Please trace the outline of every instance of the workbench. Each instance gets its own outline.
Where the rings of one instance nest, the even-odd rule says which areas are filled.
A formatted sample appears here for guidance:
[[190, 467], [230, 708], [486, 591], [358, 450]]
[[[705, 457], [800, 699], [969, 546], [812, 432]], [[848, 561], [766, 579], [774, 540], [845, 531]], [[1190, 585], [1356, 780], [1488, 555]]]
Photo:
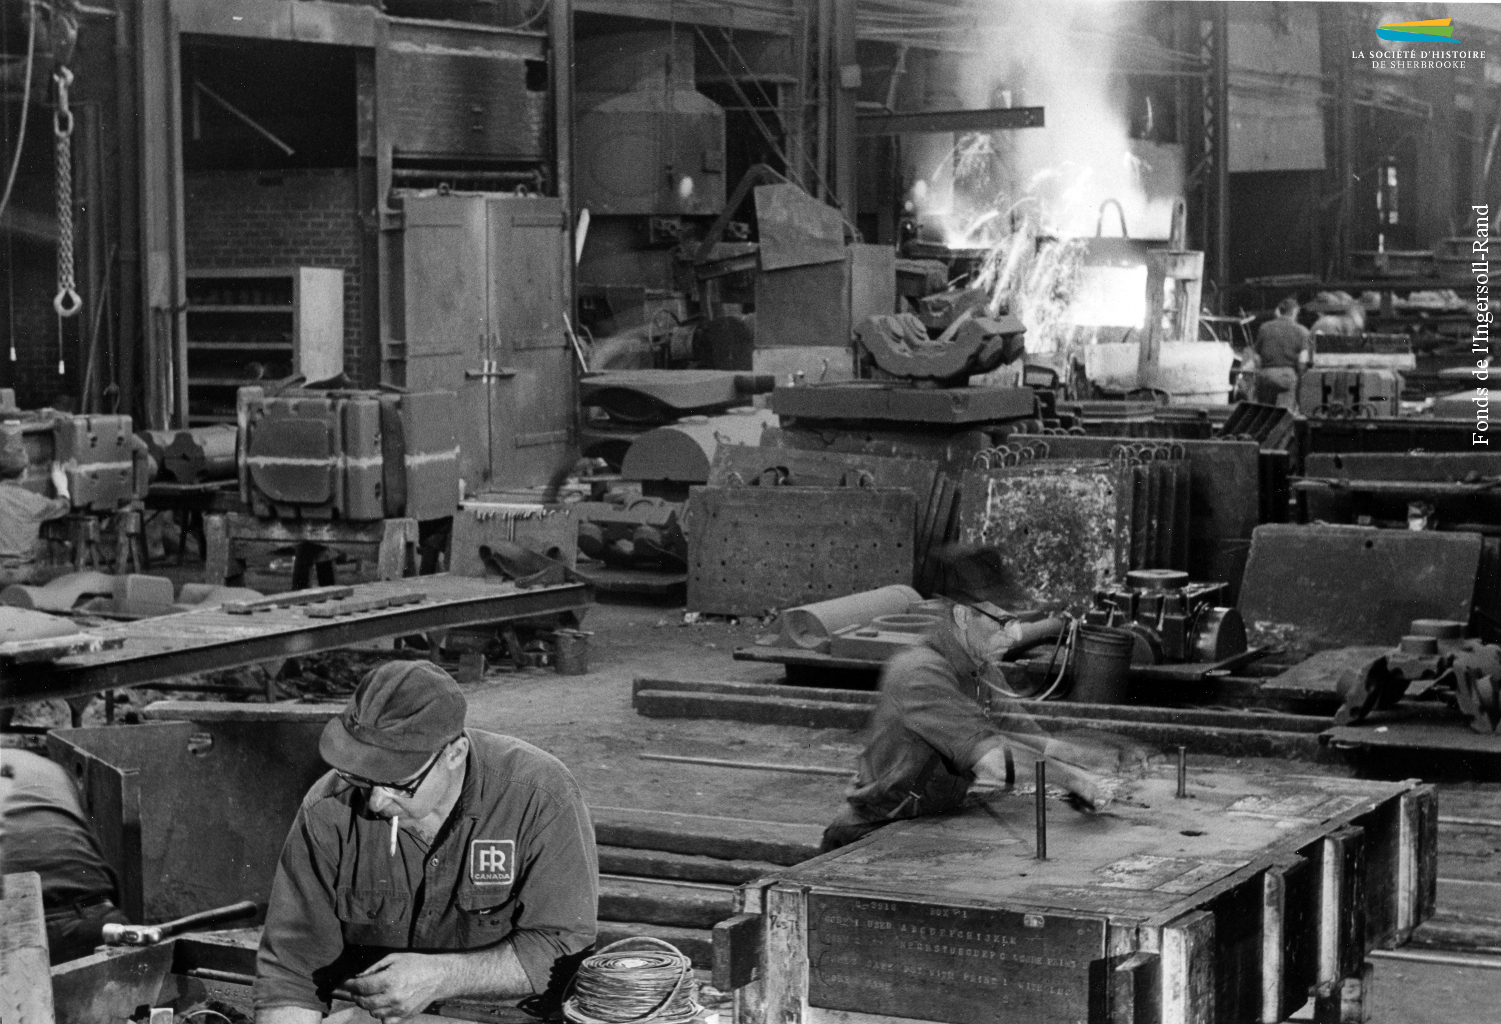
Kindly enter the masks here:
[[330, 606], [273, 607], [242, 616], [216, 607], [110, 625], [88, 631], [114, 646], [96, 652], [71, 656], [48, 664], [19, 666], [6, 670], [0, 708], [38, 700], [74, 697], [181, 676], [315, 653], [373, 640], [481, 624], [521, 620], [584, 610], [592, 601], [592, 589], [584, 583], [522, 589], [507, 581], [442, 574], [352, 585], [347, 601], [351, 608], [387, 600], [415, 602], [327, 618], [310, 617], [310, 609]]
[[1319, 1021], [1354, 1020], [1368, 993], [1370, 950], [1402, 941], [1433, 912], [1436, 888], [1437, 801], [1431, 786], [1334, 778], [1191, 771], [1181, 799], [1172, 770], [1162, 770], [1104, 811], [1084, 815], [1048, 798], [1048, 860], [1035, 859], [1033, 797], [998, 797], [985, 807], [889, 825], [854, 844], [746, 885], [739, 892], [741, 916], [721, 926], [741, 1024], [894, 1024], [895, 1018], [950, 1024], [1094, 1024], [1100, 1022], [1284, 1021], [1314, 997]]

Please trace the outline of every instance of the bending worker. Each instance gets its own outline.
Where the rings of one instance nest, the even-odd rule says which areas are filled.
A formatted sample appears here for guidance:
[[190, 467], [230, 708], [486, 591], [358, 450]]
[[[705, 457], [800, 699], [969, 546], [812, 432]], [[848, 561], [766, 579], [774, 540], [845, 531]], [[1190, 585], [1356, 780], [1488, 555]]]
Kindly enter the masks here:
[[254, 991], [257, 1024], [316, 1024], [333, 996], [352, 1001], [381, 1021], [400, 1022], [445, 999], [542, 996], [542, 1007], [556, 999], [596, 937], [598, 871], [592, 826], [577, 783], [559, 760], [518, 739], [464, 727], [466, 703], [453, 679], [427, 662], [392, 662], [367, 673], [341, 715], [327, 723], [319, 753], [333, 768], [306, 795], [287, 838], [275, 878], [259, 953]]
[[104, 924], [128, 924], [128, 919], [117, 907], [117, 878], [106, 862], [68, 771], [53, 761], [25, 750], [7, 748], [0, 752], [0, 789], [3, 793], [3, 867], [4, 873], [37, 872], [40, 876], [50, 962], [55, 964], [89, 955], [100, 944]]
[[67, 515], [71, 508], [67, 478], [58, 462], [51, 463], [51, 478], [57, 497], [48, 499], [23, 487], [21, 481], [28, 464], [20, 433], [8, 430], [0, 431], [0, 585], [35, 583], [41, 524]]
[[[978, 589], [966, 583], [951, 591], [961, 600], [923, 642], [894, 656], [883, 670], [879, 697], [846, 806], [824, 832], [823, 852], [845, 846], [891, 822], [958, 810], [967, 803], [1014, 787], [1018, 771], [1028, 775], [1037, 759], [1047, 759], [1050, 782], [1064, 787], [1085, 804], [1101, 807], [1110, 800], [1110, 783], [1077, 767], [1093, 759], [1080, 745], [1047, 736], [1017, 700], [1005, 696], [1004, 680], [997, 667], [1004, 653], [1027, 636], [1027, 625], [984, 598], [1010, 592], [1013, 606], [1027, 599], [1005, 581]], [[1000, 569], [998, 555], [993, 548], [979, 548], [949, 556], [950, 572], [958, 568], [961, 581]]]

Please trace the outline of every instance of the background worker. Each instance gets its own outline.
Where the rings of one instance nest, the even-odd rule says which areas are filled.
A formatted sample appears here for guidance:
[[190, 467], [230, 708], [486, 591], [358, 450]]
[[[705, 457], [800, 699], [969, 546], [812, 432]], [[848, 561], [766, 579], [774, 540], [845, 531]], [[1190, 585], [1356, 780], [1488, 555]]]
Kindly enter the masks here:
[[308, 792], [290, 831], [275, 878], [259, 953], [254, 993], [258, 1024], [316, 1024], [333, 996], [349, 999], [381, 1021], [398, 1022], [418, 1014], [435, 1001], [466, 997], [495, 999], [537, 995], [554, 1002], [595, 939], [598, 873], [592, 826], [576, 782], [559, 760], [519, 739], [463, 727], [467, 704], [452, 678], [428, 662], [393, 662], [367, 673], [341, 715], [328, 723], [320, 742], [320, 755], [334, 768]]
[[[998, 665], [1005, 653], [1028, 635], [1030, 625], [986, 598], [998, 596], [1014, 606], [1030, 602], [1006, 576], [997, 549], [983, 547], [946, 553], [947, 591], [962, 602], [919, 644], [894, 656], [883, 669], [879, 697], [858, 763], [857, 777], [843, 808], [824, 833], [822, 849], [826, 852], [853, 842], [891, 822], [958, 810], [968, 803], [1014, 787], [1018, 775], [1029, 776], [1037, 759], [1047, 759], [1051, 783], [1062, 786], [1088, 806], [1103, 806], [1111, 799], [1114, 782], [1083, 767], [1101, 760], [1085, 741], [1056, 739], [1043, 732], [1019, 701], [1008, 697]], [[1111, 744], [1104, 759], [1113, 764], [1120, 755]]]
[[1365, 331], [1365, 309], [1359, 300], [1351, 299], [1343, 304], [1342, 308], [1334, 312], [1326, 313], [1315, 321], [1311, 329], [1312, 335], [1325, 334], [1347, 336], [1358, 336]]
[[28, 465], [20, 434], [9, 431], [0, 431], [0, 585], [35, 582], [41, 523], [66, 516], [71, 507], [67, 477], [59, 464], [53, 462], [51, 478], [58, 497], [48, 499], [22, 486], [20, 481]]
[[1300, 308], [1296, 299], [1288, 296], [1278, 304], [1275, 317], [1260, 327], [1252, 347], [1257, 361], [1257, 371], [1254, 390], [1254, 401], [1296, 410], [1299, 372], [1311, 362], [1310, 332], [1296, 322]]
[[107, 864], [68, 771], [49, 759], [22, 749], [0, 749], [0, 774], [3, 778], [3, 846], [0, 850], [4, 873], [37, 872], [41, 877], [43, 910], [51, 963], [56, 964], [88, 955], [101, 943], [101, 929], [108, 923], [127, 924], [129, 919], [115, 906], [119, 898], [116, 876]]

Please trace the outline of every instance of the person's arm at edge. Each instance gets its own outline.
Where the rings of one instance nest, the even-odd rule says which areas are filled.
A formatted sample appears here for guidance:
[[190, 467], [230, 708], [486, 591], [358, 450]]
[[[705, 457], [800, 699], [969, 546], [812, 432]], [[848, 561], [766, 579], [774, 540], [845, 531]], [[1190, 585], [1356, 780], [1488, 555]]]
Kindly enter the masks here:
[[[279, 861], [257, 958], [254, 997], [257, 1024], [299, 1024], [321, 1018], [326, 1005], [318, 996], [312, 973], [314, 965], [333, 961], [342, 945], [341, 927], [333, 909], [333, 894], [327, 882], [330, 861], [336, 855], [320, 850], [306, 800], [293, 823]], [[311, 943], [319, 948], [305, 948]]]

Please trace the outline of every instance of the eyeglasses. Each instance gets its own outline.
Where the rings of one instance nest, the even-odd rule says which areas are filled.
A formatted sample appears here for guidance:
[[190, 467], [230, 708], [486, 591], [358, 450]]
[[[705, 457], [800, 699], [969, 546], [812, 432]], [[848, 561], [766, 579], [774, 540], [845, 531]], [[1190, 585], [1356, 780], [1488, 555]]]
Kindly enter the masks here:
[[402, 783], [378, 782], [340, 770], [335, 770], [336, 775], [347, 783], [360, 789], [384, 788], [397, 795], [409, 799], [415, 795], [438, 762], [452, 741], [448, 741], [413, 780]]

